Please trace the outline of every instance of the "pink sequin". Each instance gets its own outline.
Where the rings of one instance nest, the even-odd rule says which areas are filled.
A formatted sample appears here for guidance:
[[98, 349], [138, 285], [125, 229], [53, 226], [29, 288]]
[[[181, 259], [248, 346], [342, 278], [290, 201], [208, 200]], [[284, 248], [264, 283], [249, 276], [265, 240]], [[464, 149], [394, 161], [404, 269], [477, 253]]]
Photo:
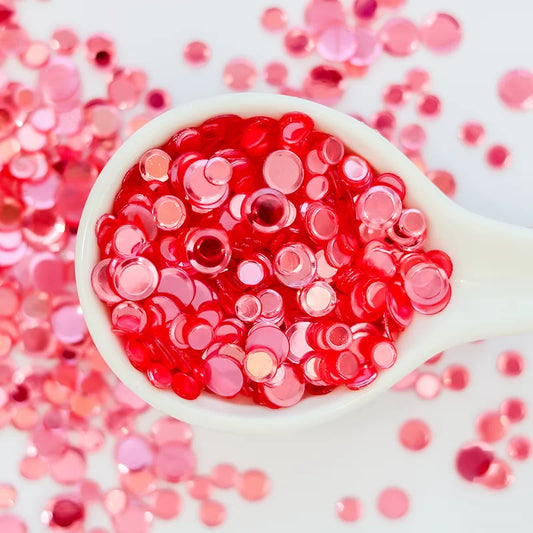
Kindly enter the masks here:
[[331, 26], [324, 30], [318, 37], [316, 43], [316, 51], [325, 59], [331, 61], [342, 62], [348, 60], [355, 52], [357, 48], [357, 41], [354, 33], [350, 28], [340, 25], [338, 26]]
[[510, 438], [507, 444], [507, 449], [508, 455], [512, 458], [516, 460], [523, 461], [529, 458], [531, 454], [531, 441], [527, 437], [518, 435]]
[[456, 457], [456, 469], [461, 476], [468, 481], [478, 481], [486, 474], [494, 459], [494, 451], [490, 446], [484, 443], [474, 442], [462, 446]]
[[16, 490], [12, 485], [6, 484], [0, 484], [0, 508], [4, 509], [12, 507], [15, 505], [17, 498], [17, 494]]
[[284, 39], [284, 46], [287, 53], [292, 56], [299, 58], [307, 56], [314, 50], [316, 44], [314, 38], [305, 29], [297, 28], [293, 28], [286, 33]]
[[226, 510], [225, 506], [221, 503], [217, 501], [213, 500], [205, 500], [201, 502], [199, 514], [200, 520], [207, 526], [213, 527], [221, 525], [225, 521], [226, 517]]
[[28, 531], [27, 527], [25, 523], [22, 519], [15, 515], [11, 514], [4, 514], [0, 516], [0, 530], [3, 533], [27, 533]]
[[435, 13], [428, 16], [422, 23], [420, 30], [420, 38], [423, 44], [435, 52], [440, 53], [448, 53], [456, 49], [460, 43], [462, 38], [462, 29], [460, 24], [457, 19], [450, 15], [445, 13]]
[[242, 473], [239, 479], [237, 487], [240, 495], [245, 499], [251, 501], [256, 501], [264, 498], [270, 492], [270, 481], [267, 475], [263, 472], [259, 470], [249, 470]]
[[281, 30], [285, 28], [288, 20], [288, 16], [284, 10], [278, 7], [271, 7], [264, 10], [261, 16], [261, 24], [264, 29], [270, 32], [276, 32]]
[[285, 85], [288, 77], [288, 70], [286, 66], [282, 63], [277, 61], [273, 61], [264, 66], [263, 76], [266, 83], [273, 86], [279, 87]]
[[478, 417], [476, 424], [476, 428], [479, 435], [485, 442], [490, 443], [500, 440], [505, 436], [508, 425], [508, 420], [497, 411], [488, 411]]
[[500, 413], [511, 423], [516, 423], [520, 422], [526, 418], [527, 412], [527, 407], [524, 401], [518, 398], [508, 398], [501, 403], [500, 409]]
[[413, 22], [405, 18], [397, 17], [388, 20], [380, 30], [379, 36], [386, 52], [395, 56], [407, 56], [414, 52], [418, 47], [420, 37], [419, 30]]
[[242, 91], [248, 90], [254, 86], [257, 79], [257, 72], [255, 67], [252, 62], [247, 59], [241, 58], [230, 60], [227, 64], [226, 64], [223, 75], [224, 82], [230, 89]]
[[378, 511], [387, 518], [392, 519], [399, 519], [406, 515], [409, 509], [409, 498], [405, 491], [399, 488], [391, 487], [383, 490], [378, 496], [377, 505]]
[[402, 445], [406, 448], [413, 451], [418, 451], [424, 449], [429, 444], [431, 437], [431, 431], [427, 424], [424, 421], [416, 419], [412, 419], [405, 422], [399, 429], [399, 438]]
[[192, 41], [187, 44], [184, 49], [183, 54], [184, 58], [189, 65], [194, 66], [202, 66], [206, 64], [209, 60], [211, 56], [211, 50], [205, 42], [201, 41]]
[[458, 391], [462, 390], [466, 388], [469, 382], [470, 378], [469, 372], [467, 368], [461, 365], [451, 365], [445, 369], [442, 375], [442, 382], [444, 386], [452, 390]]
[[508, 148], [503, 145], [498, 144], [490, 147], [486, 154], [486, 158], [487, 162], [492, 168], [497, 169], [502, 169], [508, 167], [511, 163], [512, 157], [510, 152]]
[[519, 352], [512, 350], [508, 350], [503, 352], [498, 356], [497, 365], [498, 370], [504, 375], [508, 377], [515, 377], [521, 375], [524, 369], [525, 361], [523, 357]]
[[484, 141], [485, 137], [485, 131], [484, 126], [480, 123], [476, 121], [469, 121], [462, 125], [459, 131], [459, 137], [465, 145], [470, 146], [479, 146]]
[[336, 502], [336, 511], [337, 515], [342, 521], [347, 522], [355, 522], [360, 519], [363, 513], [363, 509], [362, 504], [357, 498], [353, 497], [346, 497], [341, 499]]
[[414, 387], [417, 394], [422, 398], [428, 400], [433, 399], [439, 395], [441, 391], [441, 384], [440, 380], [436, 375], [428, 373], [421, 373], [418, 377], [415, 383]]

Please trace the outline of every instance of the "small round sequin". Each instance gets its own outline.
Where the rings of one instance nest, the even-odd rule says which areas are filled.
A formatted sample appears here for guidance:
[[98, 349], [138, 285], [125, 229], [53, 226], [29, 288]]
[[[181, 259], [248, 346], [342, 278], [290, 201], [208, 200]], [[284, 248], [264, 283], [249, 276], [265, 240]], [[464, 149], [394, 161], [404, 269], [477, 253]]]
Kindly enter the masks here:
[[166, 489], [156, 489], [150, 496], [150, 511], [157, 517], [166, 520], [170, 520], [176, 517], [180, 514], [182, 507], [182, 500], [180, 495], [172, 489], [168, 488]]
[[335, 105], [342, 97], [346, 90], [346, 81], [342, 71], [334, 67], [325, 65], [320, 65], [311, 69], [304, 80], [304, 89], [311, 99], [326, 105]]
[[201, 521], [207, 526], [213, 527], [221, 525], [225, 521], [226, 517], [226, 510], [225, 506], [221, 503], [217, 501], [208, 499], [201, 502], [200, 507], [199, 516]]
[[244, 379], [243, 375], [238, 363], [234, 360], [228, 357], [222, 356], [214, 356], [206, 360], [205, 366], [207, 377], [207, 386], [210, 390], [223, 397], [232, 397], [239, 393], [242, 387]]
[[412, 419], [405, 422], [400, 428], [398, 433], [401, 444], [407, 449], [414, 451], [418, 451], [426, 448], [430, 441], [431, 437], [431, 431], [427, 424], [424, 421], [416, 419]]
[[429, 89], [430, 78], [429, 74], [426, 70], [418, 68], [414, 68], [409, 70], [406, 74], [404, 78], [404, 83], [408, 89], [414, 92], [421, 92], [425, 91]]
[[284, 46], [287, 53], [291, 56], [298, 58], [307, 57], [315, 48], [315, 41], [311, 34], [304, 29], [300, 28], [295, 28], [288, 30], [284, 37]]
[[459, 132], [459, 138], [465, 145], [470, 146], [478, 146], [484, 142], [485, 136], [485, 129], [483, 125], [479, 122], [475, 121], [468, 121], [461, 125]]
[[517, 460], [523, 461], [529, 458], [531, 454], [531, 440], [524, 436], [518, 435], [510, 438], [507, 444], [507, 452], [510, 458]]
[[288, 19], [286, 12], [282, 9], [278, 7], [270, 7], [265, 9], [261, 15], [261, 24], [264, 29], [270, 32], [275, 32], [283, 30], [286, 26]]
[[451, 173], [445, 170], [435, 170], [427, 172], [427, 176], [433, 184], [437, 187], [446, 195], [450, 197], [454, 197], [456, 192], [456, 183], [455, 179]]
[[476, 423], [476, 428], [481, 439], [488, 443], [496, 442], [504, 437], [506, 433], [508, 425], [508, 420], [497, 411], [489, 411], [479, 416]]
[[356, 44], [354, 53], [352, 55], [349, 59], [349, 64], [358, 67], [366, 67], [374, 63], [382, 53], [383, 46], [377, 34], [370, 28], [357, 26], [354, 30], [354, 35]]
[[458, 452], [456, 458], [456, 468], [461, 477], [471, 482], [480, 480], [487, 472], [494, 459], [494, 451], [489, 445], [481, 442], [475, 442], [463, 445]]
[[498, 86], [498, 94], [503, 103], [512, 109], [521, 110], [533, 109], [533, 74], [527, 70], [521, 69], [516, 69], [507, 72], [501, 77]]
[[503, 460], [496, 458], [491, 463], [485, 475], [479, 480], [481, 484], [491, 489], [500, 490], [504, 489], [514, 482], [514, 477], [510, 466]]
[[433, 399], [439, 395], [441, 391], [441, 384], [440, 380], [436, 375], [428, 373], [421, 373], [418, 377], [415, 383], [414, 387], [417, 394], [423, 399]]
[[205, 42], [201, 41], [192, 41], [187, 44], [184, 49], [183, 54], [184, 58], [189, 65], [198, 67], [206, 64], [209, 60], [211, 56], [211, 49]]
[[79, 45], [79, 40], [74, 30], [70, 28], [59, 28], [53, 32], [50, 44], [51, 49], [62, 55], [72, 55], [76, 50]]
[[508, 398], [501, 403], [500, 409], [500, 413], [511, 423], [516, 423], [520, 422], [525, 419], [527, 412], [527, 407], [524, 401], [518, 398]]
[[387, 518], [392, 519], [399, 519], [406, 515], [409, 510], [409, 504], [410, 506], [409, 498], [405, 491], [399, 488], [391, 487], [383, 490], [379, 495], [377, 501], [377, 508], [380, 513]]
[[420, 36], [419, 30], [413, 22], [408, 19], [400, 17], [393, 17], [386, 22], [379, 32], [379, 36], [385, 51], [391, 55], [400, 57], [409, 55], [415, 51], [418, 47]]
[[116, 59], [116, 52], [114, 43], [108, 36], [101, 34], [97, 34], [88, 38], [85, 44], [87, 59], [98, 68], [107, 69], [115, 65]]
[[363, 513], [363, 509], [362, 504], [357, 498], [353, 497], [346, 497], [337, 501], [335, 505], [337, 515], [342, 521], [347, 522], [355, 522], [360, 519]]
[[525, 363], [523, 356], [519, 352], [512, 350], [508, 350], [499, 354], [497, 362], [497, 367], [501, 374], [508, 377], [515, 377], [521, 375], [524, 369]]
[[270, 481], [267, 475], [263, 472], [259, 470], [247, 470], [240, 475], [237, 487], [239, 494], [245, 499], [249, 501], [257, 501], [262, 499], [270, 492]]
[[445, 387], [455, 391], [459, 391], [466, 388], [470, 380], [470, 375], [468, 370], [465, 366], [461, 365], [451, 365], [445, 369], [442, 375], [442, 382]]
[[266, 83], [273, 86], [278, 87], [284, 86], [286, 84], [288, 77], [288, 68], [282, 63], [278, 61], [272, 61], [265, 65], [263, 72], [263, 77]]
[[420, 98], [417, 105], [417, 110], [420, 115], [425, 118], [434, 118], [441, 114], [441, 101], [438, 96], [430, 94], [423, 94]]
[[2, 514], [0, 517], [0, 531], [7, 533], [28, 533], [28, 529], [25, 522], [19, 517], [15, 515], [11, 514]]
[[196, 458], [190, 447], [178, 442], [169, 442], [160, 446], [155, 455], [154, 462], [154, 467], [156, 475], [161, 479], [171, 482], [178, 482], [189, 478], [194, 474], [196, 467]]
[[243, 58], [238, 58], [230, 61], [225, 65], [223, 76], [223, 80], [226, 86], [234, 90], [241, 91], [249, 90], [251, 88], [255, 85], [257, 78], [257, 70], [250, 60]]
[[405, 126], [400, 130], [399, 134], [399, 138], [400, 144], [403, 149], [408, 151], [415, 152], [419, 151], [424, 145], [426, 141], [426, 135], [425, 131], [421, 125], [417, 124], [410, 124]]
[[153, 206], [153, 211], [156, 223], [159, 228], [166, 231], [172, 231], [180, 228], [185, 222], [187, 215], [186, 207], [182, 200], [172, 195], [165, 195], [157, 199]]
[[210, 476], [216, 486], [220, 488], [226, 489], [231, 488], [237, 485], [239, 478], [239, 474], [236, 468], [232, 464], [226, 463], [222, 463], [215, 466], [211, 471]]
[[143, 178], [147, 181], [155, 180], [162, 182], [168, 180], [168, 174], [170, 162], [171, 160], [167, 153], [162, 150], [156, 149], [151, 149], [144, 153], [139, 162], [139, 169]]
[[349, 59], [355, 53], [357, 46], [357, 41], [354, 33], [350, 28], [340, 25], [338, 26], [331, 26], [325, 29], [318, 37], [316, 43], [316, 50], [323, 58], [329, 61], [343, 62]]
[[486, 156], [486, 160], [490, 167], [497, 169], [502, 169], [507, 167], [511, 164], [512, 158], [511, 153], [508, 148], [503, 145], [498, 144], [490, 147], [487, 151]]
[[141, 300], [149, 296], [155, 289], [159, 281], [157, 270], [150, 261], [142, 257], [133, 257], [124, 260], [117, 265], [113, 276], [113, 282], [119, 295], [126, 299], [133, 300]]
[[458, 20], [452, 16], [446, 13], [433, 13], [424, 19], [420, 28], [420, 41], [434, 52], [441, 53], [448, 53], [456, 49], [460, 43], [462, 38], [462, 29]]
[[304, 171], [302, 163], [298, 156], [289, 150], [278, 150], [270, 154], [265, 161], [263, 168], [263, 176], [268, 186], [285, 194], [289, 194], [296, 191], [303, 183]]
[[17, 498], [17, 494], [16, 490], [12, 485], [6, 484], [0, 484], [0, 508], [4, 509], [13, 507], [15, 505]]

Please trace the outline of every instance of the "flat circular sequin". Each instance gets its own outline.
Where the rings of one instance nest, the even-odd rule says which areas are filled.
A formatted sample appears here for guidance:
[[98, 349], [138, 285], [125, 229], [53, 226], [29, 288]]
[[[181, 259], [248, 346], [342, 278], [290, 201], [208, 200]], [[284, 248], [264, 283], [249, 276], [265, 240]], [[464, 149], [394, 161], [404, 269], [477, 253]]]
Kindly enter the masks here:
[[357, 498], [351, 497], [346, 497], [337, 501], [335, 505], [337, 515], [342, 521], [347, 522], [355, 522], [361, 518], [363, 512], [363, 508], [361, 502]]
[[478, 146], [484, 141], [485, 135], [485, 130], [484, 126], [480, 123], [476, 121], [468, 121], [461, 125], [459, 132], [459, 138], [465, 145], [470, 146]]
[[263, 472], [259, 470], [249, 470], [242, 473], [237, 486], [239, 494], [245, 499], [249, 501], [255, 501], [263, 499], [270, 491], [270, 481], [267, 475]]
[[462, 29], [459, 21], [452, 16], [446, 13], [434, 13], [425, 18], [421, 25], [420, 32], [420, 38], [423, 44], [429, 48], [434, 52], [441, 53], [448, 53], [456, 49], [460, 43], [462, 38]]
[[512, 350], [508, 350], [499, 354], [497, 361], [497, 367], [501, 374], [508, 377], [515, 377], [521, 375], [524, 369], [525, 361], [523, 357], [519, 352]]
[[257, 72], [255, 67], [252, 62], [244, 58], [230, 60], [225, 66], [223, 76], [224, 83], [233, 90], [242, 91], [248, 90], [254, 86], [257, 79]]
[[507, 72], [501, 77], [498, 86], [498, 94], [503, 103], [512, 109], [521, 110], [533, 109], [533, 75], [530, 71], [523, 69], [515, 69]]
[[418, 47], [420, 35], [418, 29], [414, 23], [408, 19], [400, 17], [395, 17], [390, 19], [384, 24], [379, 33], [379, 36], [386, 52], [394, 56], [407, 56], [414, 52]]
[[511, 152], [509, 150], [505, 145], [497, 144], [490, 147], [489, 148], [486, 153], [486, 160], [489, 166], [495, 169], [499, 170], [503, 169], [507, 167], [511, 164], [512, 158]]
[[276, 32], [281, 30], [285, 27], [287, 23], [288, 17], [285, 11], [278, 7], [270, 7], [265, 9], [261, 15], [261, 24], [264, 29], [270, 32]]
[[190, 41], [185, 47], [183, 53], [184, 58], [189, 65], [197, 67], [205, 65], [209, 60], [211, 56], [211, 49], [205, 42], [201, 41]]
[[401, 444], [407, 449], [414, 451], [418, 451], [424, 449], [429, 444], [431, 437], [431, 431], [427, 424], [423, 421], [418, 419], [412, 419], [405, 422], [400, 428], [398, 433]]
[[406, 515], [409, 510], [409, 504], [410, 506], [409, 498], [405, 491], [399, 488], [391, 487], [383, 490], [378, 496], [377, 505], [378, 511], [387, 518], [392, 519], [398, 519]]
[[225, 506], [221, 503], [217, 501], [208, 499], [201, 502], [200, 506], [199, 515], [201, 522], [207, 526], [212, 527], [218, 526], [225, 522], [226, 516], [226, 510]]

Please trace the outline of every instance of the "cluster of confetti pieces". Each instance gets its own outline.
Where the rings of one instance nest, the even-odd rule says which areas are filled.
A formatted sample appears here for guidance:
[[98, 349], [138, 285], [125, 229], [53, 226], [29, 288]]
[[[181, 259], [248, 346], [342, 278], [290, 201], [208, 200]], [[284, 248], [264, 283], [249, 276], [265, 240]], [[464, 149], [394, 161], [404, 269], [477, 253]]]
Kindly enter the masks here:
[[[416, 313], [434, 314], [443, 310], [451, 298], [450, 280], [452, 261], [442, 250], [424, 251], [427, 223], [422, 211], [404, 206], [405, 184], [396, 174], [376, 172], [364, 158], [348, 149], [341, 140], [316, 130], [311, 116], [291, 111], [277, 120], [259, 115], [243, 119], [235, 115], [216, 116], [177, 132], [163, 146], [148, 149], [126, 173], [110, 213], [103, 214], [95, 225], [101, 260], [93, 267], [92, 282], [95, 293], [110, 309], [112, 330], [124, 340], [125, 351], [133, 366], [144, 374], [155, 388], [173, 390], [178, 396], [193, 401], [204, 389], [226, 398], [247, 396], [260, 405], [276, 408], [293, 406], [308, 394], [327, 394], [340, 384], [357, 391], [371, 383], [380, 371], [391, 367], [396, 361], [395, 341]], [[421, 375], [415, 387], [429, 387]]]
[[[0, 84], [0, 302], [0, 427], [9, 425], [28, 434], [27, 448], [18, 465], [21, 477], [31, 481], [48, 476], [67, 490], [50, 498], [41, 515], [43, 526], [52, 531], [82, 531], [90, 506], [99, 506], [106, 511], [116, 532], [148, 531], [154, 519], [171, 520], [181, 512], [183, 501], [175, 486], [183, 485], [192, 499], [199, 501], [198, 519], [211, 527], [223, 523], [226, 516], [226, 506], [212, 498], [219, 489], [235, 488], [244, 500], [256, 501], [269, 494], [269, 478], [258, 469], [239, 473], [232, 464], [217, 465], [209, 475], [198, 475], [190, 426], [167, 417], [156, 421], [147, 435], [135, 429], [137, 418], [149, 407], [111, 375], [89, 338], [76, 293], [74, 279], [74, 253], [76, 233], [85, 200], [95, 178], [126, 135], [171, 105], [170, 95], [163, 89], [149, 87], [145, 72], [120, 66], [113, 40], [105, 35], [93, 35], [82, 43], [74, 31], [63, 27], [53, 32], [50, 43], [33, 42], [18, 22], [10, 3], [1, 2], [0, 51], [39, 73], [35, 87], [3, 78]], [[98, 482], [87, 478], [87, 463], [91, 455], [101, 451], [108, 441], [114, 441], [117, 487], [105, 490]], [[106, 95], [85, 102], [79, 69], [70, 57], [80, 46], [85, 50], [87, 61], [108, 80]], [[22, 517], [3, 513], [0, 517], [1, 533], [23, 533], [28, 530]], [[17, 487], [0, 483], [0, 509], [16, 507]], [[204, 58], [209, 56], [193, 45], [188, 54]], [[124, 245], [132, 235], [123, 235], [116, 246]], [[149, 169], [157, 169], [158, 160], [146, 162]], [[127, 123], [124, 112], [132, 110], [133, 118]], [[13, 355], [15, 346], [21, 350], [23, 357]]]

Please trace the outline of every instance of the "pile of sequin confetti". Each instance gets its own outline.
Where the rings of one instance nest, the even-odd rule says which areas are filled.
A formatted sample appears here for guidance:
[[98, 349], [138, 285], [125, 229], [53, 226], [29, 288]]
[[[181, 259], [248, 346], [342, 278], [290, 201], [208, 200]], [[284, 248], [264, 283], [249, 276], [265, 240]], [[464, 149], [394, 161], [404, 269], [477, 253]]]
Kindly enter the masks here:
[[182, 398], [196, 399], [203, 388], [228, 399], [242, 392], [256, 403], [274, 408], [292, 406], [301, 400], [305, 393], [325, 394], [341, 383], [356, 391], [370, 384], [381, 370], [392, 367], [397, 355], [394, 342], [416, 312], [435, 315], [450, 301], [452, 262], [442, 250], [423, 251], [428, 226], [423, 212], [404, 206], [405, 184], [395, 173], [377, 174], [364, 158], [346, 149], [341, 140], [316, 130], [310, 116], [293, 111], [276, 120], [262, 115], [244, 119], [232, 114], [213, 117], [196, 126], [180, 130], [161, 147], [148, 149], [127, 173], [114, 200], [112, 212], [101, 217], [95, 230], [102, 257], [92, 272], [93, 288], [100, 299], [111, 307], [112, 329], [124, 338], [128, 359], [156, 388], [171, 389]]
[[[116, 532], [149, 531], [161, 519], [175, 518], [185, 502], [177, 489], [186, 488], [191, 498], [199, 500], [199, 519], [212, 527], [225, 521], [226, 511], [215, 491], [234, 486], [246, 500], [260, 499], [268, 492], [268, 477], [255, 470], [240, 473], [231, 464], [218, 465], [206, 476], [197, 474], [176, 484], [175, 457], [184, 458], [185, 474], [193, 469], [190, 427], [163, 418], [142, 434], [138, 420], [143, 413], [153, 414], [142, 401], [115, 380], [88, 338], [74, 288], [73, 253], [79, 216], [94, 178], [125, 137], [172, 104], [165, 89], [150, 87], [145, 72], [122, 64], [111, 35], [78, 35], [74, 29], [59, 26], [46, 41], [35, 40], [20, 23], [13, 0], [0, 0], [0, 300], [0, 427], [6, 427], [1, 438], [10, 438], [8, 426], [28, 435], [28, 446], [20, 451], [18, 469], [24, 484], [49, 477], [66, 488], [55, 494], [43, 483], [43, 498], [50, 498], [44, 512], [36, 500], [33, 508], [21, 510], [16, 487], [0, 479], [0, 530], [4, 533], [26, 533], [25, 520], [42, 513], [43, 527], [53, 531], [108, 533], [110, 526], [97, 526], [86, 518], [97, 507], [106, 511]], [[399, 13], [406, 0], [358, 0], [342, 4], [334, 0], [311, 0], [299, 21], [289, 20], [282, 7], [267, 8], [258, 22], [268, 32], [281, 32], [287, 61], [270, 61], [259, 70], [251, 59], [230, 59], [222, 76], [229, 89], [244, 90], [254, 87], [259, 74], [274, 90], [332, 104], [338, 102], [352, 83], [364, 83], [364, 74], [378, 62], [392, 61], [398, 55], [415, 53], [421, 44], [435, 53], [450, 53], [460, 44], [462, 29], [457, 19], [446, 13], [432, 13], [419, 25]], [[415, 67], [383, 89], [383, 108], [370, 116], [362, 108], [357, 115], [399, 146], [443, 192], [453, 197], [456, 187], [454, 176], [448, 170], [428, 167], [422, 153], [430, 126], [445, 110], [442, 100], [433, 92], [428, 71]], [[461, 477], [495, 489], [511, 485], [514, 469], [492, 447], [526, 419], [526, 402], [518, 397], [506, 399], [499, 408], [481, 415], [476, 428], [482, 442], [468, 443], [458, 451], [457, 466]], [[423, 400], [438, 397], [442, 388], [461, 393], [468, 384], [469, 374], [463, 365], [452, 365], [440, 375], [423, 367], [396, 388], [413, 389]], [[511, 151], [471, 116], [467, 116], [457, 135], [467, 147], [483, 146], [485, 160], [493, 168], [502, 169], [511, 163]], [[503, 73], [496, 90], [504, 105], [514, 110], [533, 109], [533, 74], [523, 68]], [[109, 444], [116, 444], [116, 487], [108, 489], [88, 477], [87, 462], [108, 454]], [[391, 486], [378, 495], [377, 510], [388, 518], [399, 518], [409, 510], [407, 492]], [[430, 422], [410, 421], [400, 430], [400, 442], [411, 450], [425, 450], [431, 440]], [[79, 73], [86, 61], [107, 86], [98, 99], [82, 99], [85, 85]], [[182, 54], [190, 67], [206, 66], [213, 52], [208, 43], [196, 40], [185, 47]], [[512, 460], [525, 460], [531, 455], [531, 442], [526, 434], [514, 434], [507, 442], [507, 453]], [[287, 85], [294, 62], [305, 56], [324, 60], [310, 70], [302, 84]], [[338, 502], [339, 516], [344, 520], [357, 520], [363, 511], [360, 502], [352, 496]], [[505, 354], [502, 373], [514, 377], [523, 371], [523, 359]], [[401, 125], [397, 111], [413, 103], [418, 121]], [[9, 72], [16, 63], [39, 80], [23, 83]]]

